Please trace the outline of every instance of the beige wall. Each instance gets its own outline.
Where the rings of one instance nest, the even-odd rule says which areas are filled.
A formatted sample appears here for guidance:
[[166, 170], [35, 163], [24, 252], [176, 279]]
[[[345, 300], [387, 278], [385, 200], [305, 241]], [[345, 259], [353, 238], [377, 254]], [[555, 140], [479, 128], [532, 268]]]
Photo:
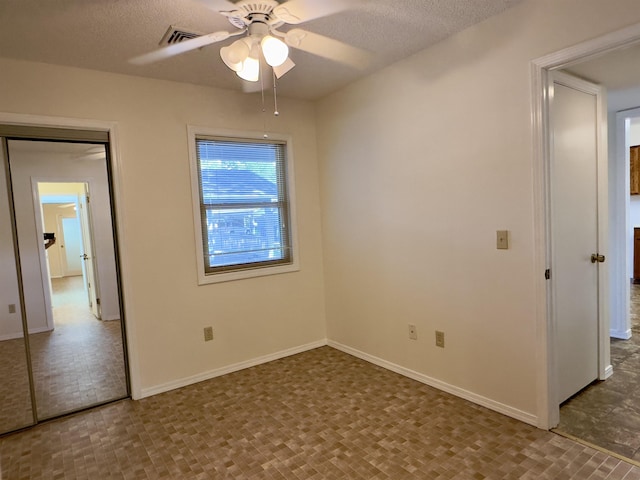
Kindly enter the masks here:
[[[0, 112], [99, 120], [117, 122], [121, 188], [121, 225], [125, 298], [136, 395], [158, 390], [230, 365], [322, 340], [325, 336], [322, 255], [314, 112], [313, 104], [282, 99], [279, 119], [267, 121], [270, 129], [293, 135], [294, 147], [299, 241], [301, 268], [299, 272], [205, 286], [197, 286], [194, 231], [191, 199], [187, 135], [187, 124], [216, 128], [261, 130], [263, 125], [259, 95], [249, 95], [188, 85], [40, 64], [0, 59]], [[214, 326], [215, 341], [203, 342], [203, 326]]]
[[[531, 0], [361, 81], [319, 102], [317, 119], [322, 205], [328, 337], [336, 342], [509, 407], [535, 419], [536, 412], [536, 306], [534, 273], [533, 186], [530, 91], [530, 60], [640, 21], [640, 12], [635, 1], [565, 0]], [[496, 230], [509, 229], [512, 243], [509, 250], [496, 250]], [[434, 330], [445, 331], [446, 348], [435, 348]], [[417, 325], [419, 340], [409, 341], [407, 324]]]
[[[4, 189], [7, 180], [4, 167], [0, 171], [0, 341], [23, 337], [23, 329], [21, 317], [20, 299], [19, 295], [12, 230], [12, 222], [9, 210], [9, 201]], [[4, 154], [0, 150], [0, 159], [4, 165]], [[14, 313], [10, 313], [9, 305], [16, 307]]]

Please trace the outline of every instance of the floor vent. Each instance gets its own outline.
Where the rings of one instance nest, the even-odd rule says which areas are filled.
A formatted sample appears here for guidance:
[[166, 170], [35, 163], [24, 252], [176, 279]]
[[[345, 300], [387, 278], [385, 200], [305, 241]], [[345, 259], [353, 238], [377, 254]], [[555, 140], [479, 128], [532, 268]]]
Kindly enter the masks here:
[[170, 26], [162, 38], [159, 44], [162, 45], [171, 45], [182, 42], [182, 41], [192, 39], [201, 36], [201, 34], [187, 31], [178, 27]]

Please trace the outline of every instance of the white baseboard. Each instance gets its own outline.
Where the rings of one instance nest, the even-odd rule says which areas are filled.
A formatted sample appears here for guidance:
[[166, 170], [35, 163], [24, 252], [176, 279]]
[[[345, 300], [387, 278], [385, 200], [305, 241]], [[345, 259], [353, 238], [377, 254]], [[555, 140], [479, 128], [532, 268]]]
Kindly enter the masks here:
[[613, 375], [613, 369], [612, 365], [610, 365], [605, 368], [604, 381]]
[[469, 401], [536, 427], [538, 426], [538, 417], [535, 415], [482, 396], [436, 379], [377, 357], [368, 354], [331, 340], [326, 343], [332, 347], [381, 367], [425, 384]]
[[632, 333], [631, 329], [623, 330], [617, 330], [611, 329], [610, 332], [610, 337], [612, 337], [618, 339], [627, 340], [631, 338], [632, 334]]
[[262, 364], [290, 356], [327, 345], [348, 354], [448, 393], [534, 426], [539, 425], [537, 416], [512, 407], [455, 386], [446, 383], [415, 371], [330, 340], [321, 340], [315, 342], [281, 351], [223, 367], [155, 386], [141, 389], [140, 397], [134, 397], [135, 400], [162, 393]]
[[[14, 339], [23, 338], [23, 332], [22, 331], [14, 333], [11, 333], [0, 335], [0, 341], [10, 340]], [[30, 329], [29, 334], [34, 334], [46, 332], [54, 330], [47, 327], [41, 327], [39, 328]]]
[[327, 345], [326, 339], [318, 341], [266, 355], [245, 361], [223, 367], [173, 381], [152, 387], [141, 389], [140, 397], [134, 399], [136, 400], [172, 390], [231, 373], [262, 364], [300, 353]]

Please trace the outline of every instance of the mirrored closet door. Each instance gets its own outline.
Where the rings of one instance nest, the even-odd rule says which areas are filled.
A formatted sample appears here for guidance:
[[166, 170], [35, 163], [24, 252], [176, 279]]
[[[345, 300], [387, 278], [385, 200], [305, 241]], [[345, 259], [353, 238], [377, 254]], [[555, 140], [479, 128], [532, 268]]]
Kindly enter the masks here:
[[[6, 217], [9, 228], [2, 232], [13, 232], [10, 239], [14, 248], [5, 255], [4, 240], [2, 255], [13, 260], [14, 277], [2, 279], [15, 294], [3, 304], [6, 310], [16, 311], [11, 318], [14, 324], [20, 323], [21, 353], [24, 359], [23, 374], [19, 374], [17, 355], [8, 361], [12, 375], [19, 376], [26, 389], [32, 415], [19, 426], [27, 425], [129, 396], [124, 328], [117, 263], [117, 250], [109, 176], [108, 139], [84, 141], [76, 138], [83, 132], [68, 133], [74, 138], [47, 140], [46, 131], [33, 138], [26, 129], [21, 134], [3, 137], [4, 151], [5, 191], [2, 196], [0, 222]], [[9, 384], [9, 375], [0, 368], [0, 385]], [[0, 425], [0, 433], [21, 427]], [[85, 132], [90, 136], [101, 132]]]

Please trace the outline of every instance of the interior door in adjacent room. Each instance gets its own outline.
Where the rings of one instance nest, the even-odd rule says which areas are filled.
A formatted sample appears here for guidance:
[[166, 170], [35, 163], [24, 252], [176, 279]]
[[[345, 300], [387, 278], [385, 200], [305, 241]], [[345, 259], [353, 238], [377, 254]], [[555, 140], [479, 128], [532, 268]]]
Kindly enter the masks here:
[[602, 91], [600, 87], [568, 75], [555, 72], [551, 75], [550, 95], [551, 155], [550, 176], [551, 194], [551, 260], [552, 302], [556, 328], [556, 365], [559, 404], [599, 378], [604, 354], [602, 350], [602, 324], [606, 319], [604, 304], [603, 286], [606, 282], [605, 258], [606, 208], [606, 160], [602, 155], [604, 136], [602, 130]]

